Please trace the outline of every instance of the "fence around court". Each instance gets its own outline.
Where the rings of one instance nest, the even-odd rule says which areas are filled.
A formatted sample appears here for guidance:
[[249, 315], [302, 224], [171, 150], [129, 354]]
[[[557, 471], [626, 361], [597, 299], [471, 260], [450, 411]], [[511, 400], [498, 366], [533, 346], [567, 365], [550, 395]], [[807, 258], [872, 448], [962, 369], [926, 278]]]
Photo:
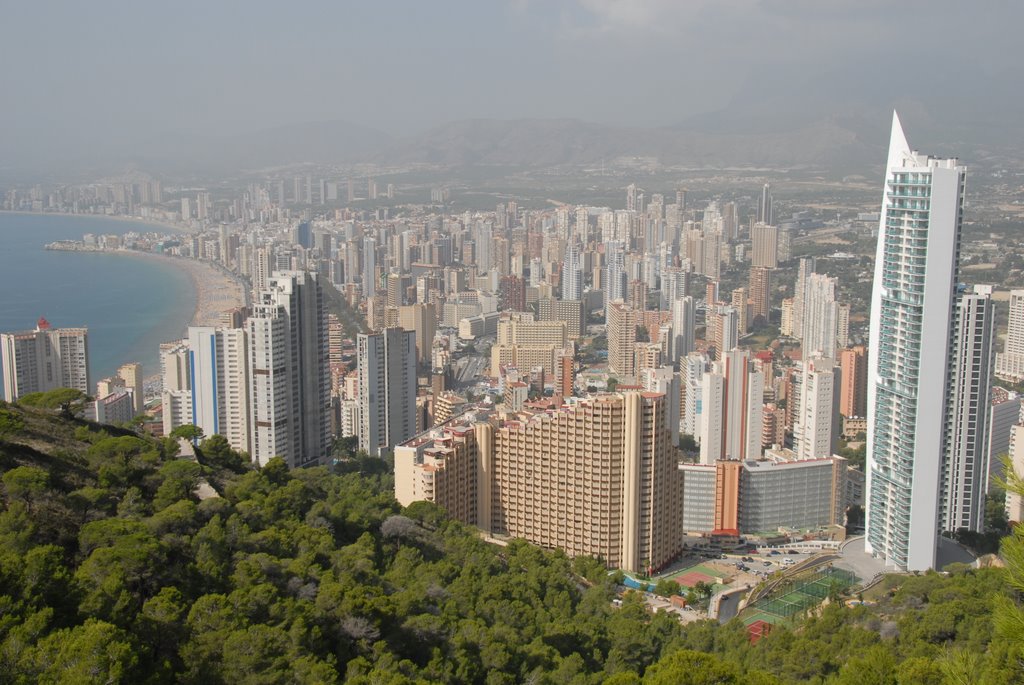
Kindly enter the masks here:
[[833, 593], [842, 592], [857, 582], [857, 576], [846, 570], [829, 567], [813, 570], [801, 575], [786, 578], [774, 588], [771, 594], [760, 599], [744, 608], [745, 624], [759, 619], [774, 623], [787, 620], [821, 603]]

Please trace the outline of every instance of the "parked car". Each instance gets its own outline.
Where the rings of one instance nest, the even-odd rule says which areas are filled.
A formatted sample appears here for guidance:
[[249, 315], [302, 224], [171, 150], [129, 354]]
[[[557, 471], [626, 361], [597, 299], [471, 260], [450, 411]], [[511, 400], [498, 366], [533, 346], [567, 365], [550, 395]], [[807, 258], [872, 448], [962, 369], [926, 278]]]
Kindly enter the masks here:
[[787, 557], [782, 560], [783, 565], [792, 565], [795, 563], [793, 559], [788, 557]]

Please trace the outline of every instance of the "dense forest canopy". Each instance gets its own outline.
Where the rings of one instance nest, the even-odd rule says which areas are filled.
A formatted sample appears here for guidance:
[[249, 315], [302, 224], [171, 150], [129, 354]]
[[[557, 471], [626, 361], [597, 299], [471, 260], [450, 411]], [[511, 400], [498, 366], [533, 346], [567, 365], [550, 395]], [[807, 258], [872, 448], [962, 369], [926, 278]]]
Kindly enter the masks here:
[[125, 430], [66, 419], [51, 407], [0, 406], [0, 466], [3, 502], [0, 528], [0, 681], [16, 683], [579, 683], [681, 683], [1004, 684], [1024, 682], [1020, 616], [1014, 570], [955, 568], [951, 573], [889, 578], [876, 604], [848, 607], [837, 601], [792, 628], [778, 627], [754, 645], [739, 622], [681, 624], [669, 614], [651, 614], [640, 596], [627, 593], [616, 607], [614, 581], [597, 561], [539, 549], [521, 541], [495, 547], [430, 504], [418, 503], [403, 510], [393, 499], [390, 475], [361, 463], [361, 473], [332, 474], [325, 468], [289, 471], [279, 459], [256, 471], [219, 436], [203, 437], [194, 460], [179, 458], [175, 439], [156, 440]]

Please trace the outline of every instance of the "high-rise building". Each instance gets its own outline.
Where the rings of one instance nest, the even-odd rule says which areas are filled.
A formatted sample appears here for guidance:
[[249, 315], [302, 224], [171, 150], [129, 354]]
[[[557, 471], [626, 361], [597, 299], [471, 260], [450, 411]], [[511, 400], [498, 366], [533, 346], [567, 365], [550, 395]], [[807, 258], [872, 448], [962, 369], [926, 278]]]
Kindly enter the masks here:
[[386, 307], [398, 308], [404, 304], [404, 293], [403, 280], [401, 275], [396, 273], [388, 273], [385, 280], [386, 290]]
[[605, 243], [605, 276], [602, 282], [606, 307], [606, 320], [612, 302], [619, 300], [625, 300], [626, 294], [626, 280], [624, 246], [622, 242], [617, 240], [613, 240]]
[[724, 354], [721, 361], [715, 363], [712, 372], [703, 374], [701, 418], [701, 463], [712, 464], [721, 459], [741, 460], [758, 458], [761, 453], [761, 436], [763, 425], [763, 402], [764, 376], [760, 370], [754, 369], [749, 351], [742, 349], [734, 349]]
[[180, 341], [161, 344], [160, 349], [162, 380], [162, 389], [161, 406], [163, 434], [168, 435], [176, 427], [191, 423], [192, 419], [190, 378], [188, 360], [188, 339]]
[[791, 336], [801, 338], [804, 332], [804, 312], [807, 282], [811, 274], [815, 273], [816, 261], [814, 257], [803, 257], [799, 259], [797, 279], [794, 288], [791, 325], [792, 331]]
[[261, 465], [280, 455], [292, 468], [325, 463], [330, 453], [330, 372], [328, 362], [328, 337], [326, 305], [317, 275], [308, 272], [276, 271], [269, 280], [267, 289], [257, 294], [252, 313], [247, 322], [249, 345], [252, 459]]
[[757, 215], [757, 222], [770, 225], [773, 224], [774, 215], [773, 212], [773, 202], [770, 184], [766, 183], [763, 187], [761, 196], [759, 201]]
[[834, 359], [837, 352], [837, 335], [840, 307], [834, 295], [839, 279], [822, 274], [810, 273], [805, 281], [802, 320], [801, 344], [804, 358], [818, 356]]
[[577, 339], [584, 335], [586, 323], [583, 300], [570, 300], [566, 299], [558, 300], [551, 298], [540, 298], [538, 302], [538, 318], [540, 322], [551, 321], [560, 321], [565, 322], [567, 336], [571, 339]]
[[750, 321], [750, 311], [748, 293], [747, 288], [738, 288], [732, 291], [731, 305], [737, 314], [737, 333], [740, 338], [748, 333]]
[[989, 479], [1005, 477], [1003, 466], [1001, 459], [1010, 452], [1011, 428], [1020, 421], [1022, 398], [1020, 394], [997, 386], [992, 387], [987, 451], [989, 467]]
[[669, 357], [672, 364], [678, 364], [679, 360], [687, 356], [695, 347], [695, 300], [691, 297], [687, 296], [679, 298], [672, 302], [671, 307], [672, 317], [671, 321], [672, 335], [669, 353]]
[[3, 368], [4, 399], [14, 401], [28, 393], [43, 392], [64, 387], [76, 389], [88, 395], [92, 391], [88, 365], [87, 328], [52, 328], [46, 318], [40, 318], [34, 330], [0, 334], [0, 364]]
[[620, 301], [610, 303], [608, 310], [609, 315], [607, 328], [608, 360], [609, 369], [611, 373], [629, 377], [635, 375], [635, 360], [634, 347], [636, 340], [638, 321], [638, 311]]
[[376, 293], [376, 258], [377, 242], [375, 238], [371, 237], [366, 237], [363, 241], [363, 261], [362, 282], [363, 294], [365, 298], [373, 297]]
[[974, 286], [974, 292], [966, 292], [958, 298], [953, 326], [954, 349], [948, 395], [947, 441], [943, 472], [942, 526], [944, 531], [955, 532], [961, 528], [981, 533], [984, 527], [985, 505], [989, 476], [988, 442], [991, 414], [989, 407], [993, 363], [994, 315], [991, 286]]
[[499, 286], [499, 309], [503, 311], [526, 311], [526, 288], [524, 280], [521, 277], [513, 275], [500, 277]]
[[880, 221], [870, 321], [866, 498], [866, 551], [885, 560], [886, 565], [908, 571], [934, 568], [943, 491], [942, 482], [949, 382], [955, 285], [957, 280], [965, 178], [965, 170], [955, 159], [932, 158], [912, 150], [894, 113]]
[[1024, 290], [1011, 290], [1009, 304], [1007, 333], [1003, 352], [996, 354], [995, 369], [995, 376], [1016, 382], [1024, 380]]
[[852, 348], [841, 350], [839, 356], [839, 362], [841, 369], [840, 401], [839, 410], [841, 415], [845, 417], [862, 417], [866, 416], [867, 396], [867, 349], [861, 345]]
[[681, 375], [671, 366], [663, 366], [656, 368], [646, 368], [640, 371], [640, 383], [646, 391], [665, 395], [666, 405], [666, 424], [671, 434], [671, 445], [676, 446], [679, 442], [681, 419]]
[[399, 307], [399, 326], [406, 330], [415, 332], [416, 356], [418, 364], [422, 366], [429, 365], [431, 361], [431, 354], [437, 325], [436, 318], [436, 308], [430, 304], [417, 303], [410, 305]]
[[235, 450], [251, 452], [251, 413], [249, 351], [245, 328], [190, 327], [188, 331], [188, 363], [190, 382], [192, 415], [190, 423], [202, 429], [205, 435], [221, 434]]
[[679, 454], [670, 441], [663, 394], [632, 392], [579, 399], [555, 412], [538, 413], [524, 421], [500, 423], [493, 419], [461, 417], [395, 448], [395, 495], [403, 506], [417, 500], [435, 501], [451, 514], [492, 534], [523, 538], [539, 546], [562, 549], [570, 556], [588, 555], [600, 558], [609, 566], [636, 572], [663, 568], [680, 553], [682, 542], [682, 481], [677, 465]]
[[716, 359], [723, 359], [723, 354], [735, 348], [739, 340], [738, 313], [733, 306], [717, 305], [708, 309], [706, 315], [706, 338], [709, 344], [713, 346], [716, 354]]
[[778, 268], [778, 227], [762, 223], [756, 223], [750, 229], [752, 242], [751, 255], [751, 267]]
[[769, 322], [770, 318], [771, 298], [771, 270], [766, 267], [754, 267], [750, 269], [749, 284], [749, 290], [751, 302], [750, 315], [754, 326], [762, 325]]
[[142, 365], [137, 361], [130, 361], [118, 367], [118, 378], [124, 381], [125, 387], [130, 388], [132, 392], [133, 408], [136, 415], [141, 414], [145, 411], [145, 398], [143, 394], [144, 379], [142, 377]]
[[581, 247], [579, 243], [574, 240], [567, 245], [562, 267], [561, 284], [562, 300], [581, 300], [583, 295], [583, 280]]
[[396, 328], [388, 328], [377, 334], [359, 334], [357, 340], [360, 415], [359, 446], [370, 454], [377, 456], [412, 436], [416, 428], [416, 357], [415, 332]]
[[690, 280], [691, 272], [688, 265], [679, 267], [666, 267], [662, 269], [661, 276], [661, 309], [669, 309], [674, 301], [689, 295]]
[[793, 449], [798, 459], [817, 459], [831, 457], [836, 451], [839, 436], [842, 431], [841, 419], [838, 412], [839, 388], [839, 375], [831, 359], [816, 357], [803, 360], [802, 366], [799, 398], [794, 428]]

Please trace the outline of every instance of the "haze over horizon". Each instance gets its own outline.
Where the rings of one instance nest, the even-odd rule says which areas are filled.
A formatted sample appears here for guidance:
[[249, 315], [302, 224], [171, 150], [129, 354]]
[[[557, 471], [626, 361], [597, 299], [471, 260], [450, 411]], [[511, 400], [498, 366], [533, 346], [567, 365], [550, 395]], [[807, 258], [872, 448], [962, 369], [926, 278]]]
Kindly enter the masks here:
[[776, 0], [583, 0], [425, 3], [408, 0], [387, 0], [375, 3], [307, 3], [287, 8], [265, 4], [183, 2], [159, 7], [111, 1], [83, 4], [7, 2], [0, 32], [0, 60], [9, 67], [5, 76], [5, 105], [0, 111], [0, 167], [34, 169], [57, 163], [112, 159], [311, 122], [351, 122], [358, 138], [364, 126], [382, 132], [380, 140], [411, 137], [448, 122], [472, 119], [571, 119], [618, 127], [673, 127], [702, 132], [755, 134], [794, 129], [824, 119], [868, 117], [880, 132], [888, 124], [883, 112], [900, 105], [924, 146], [951, 140], [1019, 140], [1022, 98], [1007, 85], [1019, 82], [1024, 65], [1010, 60], [1024, 8], [1018, 3], [913, 2]]

